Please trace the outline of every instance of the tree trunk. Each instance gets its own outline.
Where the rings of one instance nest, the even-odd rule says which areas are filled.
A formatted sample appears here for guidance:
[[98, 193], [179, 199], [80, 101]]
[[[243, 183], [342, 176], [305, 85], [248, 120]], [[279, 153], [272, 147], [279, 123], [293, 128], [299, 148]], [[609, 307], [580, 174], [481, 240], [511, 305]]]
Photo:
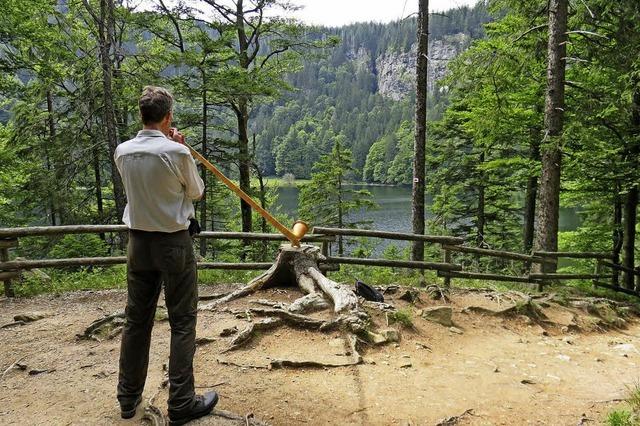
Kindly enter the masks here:
[[[480, 247], [484, 246], [485, 224], [485, 187], [482, 177], [478, 187], [478, 195], [477, 218], [477, 228], [476, 245]], [[484, 163], [485, 159], [485, 154], [483, 151], [480, 155], [480, 164]]]
[[[48, 197], [48, 202], [49, 206], [48, 206], [50, 213], [50, 220], [52, 226], [56, 226], [56, 217], [54, 201], [53, 197], [49, 192]], [[50, 174], [52, 168], [49, 151], [48, 146], [50, 144], [45, 141], [43, 149], [44, 149], [45, 163], [46, 169]], [[45, 140], [46, 134], [42, 139]]]
[[[47, 109], [48, 141], [48, 146], [54, 149], [54, 163], [53, 167], [54, 175], [54, 184], [50, 193], [51, 217], [53, 227], [57, 224], [62, 224], [63, 220], [62, 215], [60, 212], [60, 205], [59, 194], [60, 188], [59, 184], [62, 178], [62, 167], [57, 160], [60, 156], [55, 154], [56, 140], [56, 133], [53, 112], [53, 103], [51, 91], [48, 89], [46, 93]], [[51, 166], [48, 148], [45, 148], [47, 152], [47, 166], [50, 171]]]
[[[248, 194], [251, 194], [250, 179], [250, 166], [251, 162], [249, 157], [248, 140], [248, 112], [247, 99], [243, 97], [239, 101], [237, 117], [239, 136], [238, 140], [239, 144], [239, 162], [240, 188]], [[241, 199], [241, 208], [242, 232], [252, 232], [252, 213], [250, 205]], [[248, 241], [243, 241], [243, 246], [246, 247], [251, 243]]]
[[[535, 226], [536, 198], [537, 194], [538, 178], [537, 174], [531, 174], [528, 178], [525, 196], [524, 209], [523, 245], [523, 253], [530, 253], [533, 247], [533, 243]], [[538, 138], [539, 136], [539, 129], [536, 129], [533, 136], [530, 148], [530, 159], [534, 162], [540, 162], [540, 147]]]
[[[562, 151], [561, 144], [563, 130], [565, 65], [567, 30], [568, 0], [549, 0], [549, 27], [547, 81], [547, 89], [545, 103], [545, 122], [546, 134], [541, 148], [542, 154], [542, 171], [538, 193], [538, 206], [536, 213], [537, 230], [535, 240], [535, 249], [542, 251], [558, 251], [558, 241], [559, 203]], [[546, 263], [542, 265], [542, 272], [555, 272], [557, 264]]]
[[111, 58], [111, 48], [113, 40], [115, 21], [113, 0], [101, 0], [100, 5], [100, 19], [98, 23], [98, 29], [100, 46], [99, 53], [102, 71], [103, 96], [104, 100], [103, 112], [103, 116], [109, 153], [109, 158], [111, 166], [111, 176], [113, 184], [113, 193], [118, 222], [122, 219], [126, 202], [124, 188], [113, 157], [118, 143], [117, 126], [113, 99], [112, 84], [113, 64]]
[[[245, 96], [241, 96], [238, 101], [236, 113], [238, 125], [239, 159], [240, 188], [249, 195], [250, 193], [250, 168], [251, 162], [249, 156], [248, 123], [249, 118], [248, 105], [248, 98]], [[239, 64], [242, 69], [249, 69], [250, 62], [248, 54], [249, 43], [245, 29], [243, 0], [236, 0], [236, 27], [239, 46]], [[243, 200], [241, 200], [241, 208], [242, 232], [252, 232], [252, 216], [251, 207]], [[251, 243], [248, 241], [243, 241], [243, 246], [246, 247]]]
[[[202, 155], [207, 156], [207, 130], [208, 116], [207, 101], [206, 78], [206, 74], [203, 68], [201, 68], [202, 92], [202, 145], [201, 149]], [[204, 184], [204, 189], [202, 197], [199, 202], [200, 204], [200, 223], [202, 231], [206, 231], [208, 218], [207, 213], [207, 183], [208, 173], [205, 166], [201, 165], [200, 173]], [[204, 257], [207, 253], [207, 238], [201, 238], [199, 243], [200, 245], [200, 255]]]
[[[342, 176], [343, 166], [341, 163], [341, 147], [337, 140], [337, 157], [339, 172], [337, 182], [337, 197], [338, 219], [338, 228], [343, 229], [343, 203], [342, 180]], [[339, 234], [338, 239], [338, 255], [342, 256], [344, 252], [343, 236]]]
[[[620, 190], [620, 186], [617, 182], [615, 188], [614, 211], [613, 225], [612, 246], [612, 260], [614, 264], [620, 264], [620, 254], [622, 249], [624, 234], [622, 224], [622, 219], [623, 205], [622, 200], [619, 194]], [[612, 271], [613, 273], [612, 285], [616, 287], [619, 286], [619, 273], [616, 271]]]
[[[261, 207], [266, 210], [267, 209], [266, 188], [261, 170], [257, 163], [252, 162], [259, 185], [259, 192], [258, 196]], [[268, 242], [263, 240], [262, 245], [262, 251], [260, 254], [260, 259], [265, 261], [268, 250]], [[268, 233], [268, 226], [266, 218], [261, 217], [260, 222], [260, 228], [262, 233]], [[255, 132], [252, 136], [252, 158], [255, 158], [256, 146], [256, 136]]]
[[[637, 136], [640, 135], [640, 90], [635, 90], [632, 99], [631, 127], [633, 133], [636, 138], [631, 139], [631, 145], [628, 149], [627, 161], [631, 164], [632, 176], [632, 182], [635, 180], [628, 192], [626, 197], [624, 209], [624, 240], [623, 245], [624, 259], [623, 264], [628, 268], [635, 269], [635, 247], [637, 216], [637, 212], [639, 193], [639, 185], [635, 177], [639, 165], [638, 158], [640, 155], [640, 144], [637, 140]], [[634, 289], [634, 275], [625, 271], [624, 276], [624, 286], [629, 289]], [[634, 78], [632, 81], [633, 86], [638, 87], [640, 81]]]
[[[625, 202], [624, 209], [624, 239], [623, 246], [624, 258], [623, 265], [628, 268], [635, 269], [635, 248], [636, 228], [637, 218], [638, 196], [638, 186], [637, 184], [628, 191]], [[624, 286], [629, 289], [634, 289], [634, 275], [625, 271], [624, 276]]]
[[[416, 89], [414, 154], [413, 167], [412, 210], [412, 229], [414, 234], [424, 234], [425, 230], [425, 158], [426, 134], [428, 59], [428, 27], [429, 15], [428, 8], [429, 0], [419, 0], [418, 29], [417, 28], [418, 47], [416, 65], [416, 75], [417, 85]], [[422, 261], [424, 257], [424, 242], [418, 241], [412, 243], [411, 259], [415, 261]]]

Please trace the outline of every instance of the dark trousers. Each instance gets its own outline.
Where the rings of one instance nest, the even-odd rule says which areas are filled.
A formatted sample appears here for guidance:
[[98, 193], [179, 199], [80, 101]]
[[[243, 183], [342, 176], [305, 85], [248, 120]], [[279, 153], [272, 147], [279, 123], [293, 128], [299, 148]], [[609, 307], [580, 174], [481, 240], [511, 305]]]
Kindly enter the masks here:
[[148, 367], [151, 335], [158, 298], [163, 284], [171, 331], [169, 371], [169, 412], [177, 414], [192, 407], [194, 396], [193, 358], [195, 351], [195, 330], [197, 318], [197, 272], [191, 237], [186, 230], [173, 233], [145, 232], [132, 230], [129, 234], [127, 269], [128, 295], [126, 310], [126, 322], [122, 335], [119, 378], [117, 396], [121, 405], [132, 404], [143, 393]]

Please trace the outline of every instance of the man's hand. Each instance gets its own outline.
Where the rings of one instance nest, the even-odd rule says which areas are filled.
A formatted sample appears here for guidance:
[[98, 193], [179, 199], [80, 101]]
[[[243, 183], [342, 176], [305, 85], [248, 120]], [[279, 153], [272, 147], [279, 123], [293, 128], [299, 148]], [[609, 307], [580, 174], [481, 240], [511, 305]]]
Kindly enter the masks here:
[[179, 132], [177, 128], [171, 128], [168, 135], [169, 139], [170, 139], [176, 142], [184, 145], [185, 143], [185, 138], [183, 134]]

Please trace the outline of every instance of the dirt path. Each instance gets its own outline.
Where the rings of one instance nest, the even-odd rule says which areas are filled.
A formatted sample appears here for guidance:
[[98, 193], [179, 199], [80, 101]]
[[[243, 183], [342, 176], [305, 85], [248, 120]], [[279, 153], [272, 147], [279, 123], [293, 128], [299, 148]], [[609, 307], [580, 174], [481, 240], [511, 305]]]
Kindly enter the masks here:
[[[195, 358], [196, 384], [205, 387], [215, 385], [221, 396], [219, 408], [244, 415], [250, 413], [271, 424], [434, 425], [449, 417], [462, 415], [457, 424], [497, 425], [534, 424], [563, 425], [600, 424], [618, 398], [623, 398], [627, 387], [640, 382], [640, 324], [629, 319], [624, 328], [599, 331], [568, 333], [578, 325], [597, 324], [596, 319], [580, 310], [551, 304], [543, 310], [553, 323], [540, 325], [523, 316], [504, 318], [462, 311], [471, 306], [499, 307], [496, 302], [479, 293], [463, 293], [452, 296], [453, 319], [462, 334], [421, 318], [417, 310], [443, 302], [429, 300], [412, 307], [415, 330], [403, 330], [401, 342], [364, 349], [363, 365], [326, 369], [265, 369], [271, 359], [342, 361], [349, 354], [339, 332], [325, 334], [284, 328], [263, 335], [244, 349], [222, 354], [230, 339], [218, 336], [224, 328], [245, 326], [247, 321], [228, 312], [200, 312], [197, 336], [213, 338], [213, 342], [199, 346]], [[72, 293], [59, 297], [48, 296], [19, 300], [0, 300], [0, 325], [12, 322], [14, 315], [40, 310], [50, 316], [25, 325], [0, 329], [0, 375], [18, 359], [27, 369], [9, 369], [0, 380], [0, 424], [58, 425], [81, 424], [97, 425], [140, 424], [140, 413], [131, 421], [121, 421], [115, 396], [119, 337], [101, 342], [75, 339], [94, 320], [124, 308], [125, 296], [121, 291]], [[164, 410], [167, 392], [159, 387], [163, 379], [163, 364], [168, 361], [169, 327], [166, 321], [157, 321], [154, 330], [146, 400], [159, 391], [155, 404]], [[241, 308], [258, 298], [293, 300], [298, 296], [294, 290], [280, 291], [268, 290], [242, 301], [232, 302], [232, 307]], [[205, 418], [194, 425], [231, 424], [216, 418]], [[213, 291], [203, 287], [202, 293]]]

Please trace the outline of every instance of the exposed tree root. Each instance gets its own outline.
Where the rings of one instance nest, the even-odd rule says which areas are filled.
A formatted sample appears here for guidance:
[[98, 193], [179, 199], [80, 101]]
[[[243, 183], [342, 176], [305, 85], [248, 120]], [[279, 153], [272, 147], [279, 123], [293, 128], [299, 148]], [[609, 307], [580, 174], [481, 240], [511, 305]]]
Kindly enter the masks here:
[[27, 324], [23, 321], [14, 321], [0, 326], [0, 329], [10, 328], [16, 326], [21, 326]]
[[228, 411], [222, 410], [214, 410], [210, 415], [223, 418], [230, 420], [238, 421], [240, 425], [247, 426], [267, 426], [267, 424], [260, 420], [255, 418], [254, 413], [249, 413], [244, 416], [239, 415]]
[[326, 309], [330, 307], [330, 305], [324, 298], [321, 294], [314, 292], [306, 295], [294, 301], [288, 308], [289, 311], [295, 313], [305, 313], [318, 311]]
[[217, 363], [221, 365], [236, 367], [240, 368], [253, 369], [268, 369], [270, 368], [268, 364], [246, 364], [238, 363], [234, 361], [223, 359], [216, 359]]
[[468, 409], [461, 414], [457, 416], [453, 416], [442, 420], [435, 426], [453, 426], [458, 424], [461, 419], [468, 415], [474, 416], [473, 411], [473, 409]]
[[284, 322], [278, 318], [266, 318], [262, 320], [251, 324], [246, 328], [238, 333], [232, 341], [230, 346], [221, 353], [224, 353], [238, 349], [251, 340], [257, 332], [269, 330], [277, 327]]
[[308, 368], [312, 369], [317, 368], [332, 368], [350, 366], [357, 365], [361, 363], [362, 359], [357, 360], [349, 360], [344, 362], [338, 363], [325, 362], [308, 360], [272, 360], [270, 363], [270, 367], [274, 369], [295, 368]]
[[[323, 275], [319, 269], [318, 262], [323, 259], [318, 247], [310, 245], [304, 245], [300, 247], [293, 247], [289, 245], [282, 245], [275, 261], [271, 268], [251, 281], [245, 286], [232, 292], [227, 295], [200, 307], [201, 310], [212, 310], [217, 306], [251, 294], [261, 289], [277, 286], [297, 286], [306, 294], [312, 294], [316, 293], [321, 297], [330, 301], [336, 313], [343, 313], [358, 309], [358, 299], [354, 292], [349, 288], [333, 281]], [[318, 296], [310, 296], [307, 300], [317, 300]], [[301, 302], [295, 306], [305, 305], [307, 302]], [[316, 306], [318, 303], [309, 303], [309, 306]]]
[[[353, 313], [341, 315], [330, 321], [314, 318], [289, 312], [281, 309], [252, 308], [241, 312], [248, 314], [266, 318], [260, 321], [252, 323], [243, 330], [238, 333], [224, 353], [238, 349], [250, 342], [257, 332], [269, 330], [273, 329], [285, 324], [297, 328], [325, 332], [333, 331], [337, 329], [343, 329], [352, 333], [361, 333], [365, 330], [363, 325], [368, 317], [366, 313]], [[236, 312], [230, 310], [231, 314]]]
[[208, 295], [201, 295], [197, 298], [201, 301], [205, 301], [214, 300], [220, 299], [228, 295], [230, 293], [226, 292], [228, 293], [219, 293]]
[[10, 365], [2, 374], [0, 377], [0, 380], [4, 379], [4, 378], [7, 373], [15, 368], [23, 370], [26, 370], [27, 366], [19, 363], [26, 357], [23, 356]]
[[[279, 359], [273, 359], [267, 364], [262, 365], [256, 364], [243, 364], [228, 360], [222, 359], [217, 359], [218, 364], [233, 366], [241, 368], [264, 369], [309, 368], [335, 368], [351, 366], [361, 364], [363, 360], [357, 348], [358, 340], [354, 335], [349, 334], [346, 337], [345, 343], [348, 347], [347, 355], [350, 357], [344, 361], [338, 362], [329, 362], [313, 360], [301, 360]], [[232, 350], [231, 347], [223, 352]]]
[[167, 426], [169, 423], [167, 418], [159, 408], [153, 405], [149, 404], [144, 408], [144, 413], [141, 419], [142, 420], [150, 423], [151, 426]]
[[449, 303], [450, 300], [449, 295], [449, 289], [441, 287], [437, 285], [429, 285], [425, 289], [430, 296], [434, 300], [442, 300], [446, 303]]
[[89, 325], [82, 334], [77, 334], [76, 337], [81, 340], [94, 340], [99, 342], [103, 340], [108, 340], [113, 338], [121, 332], [125, 322], [125, 312], [119, 312], [97, 320], [96, 320]]

